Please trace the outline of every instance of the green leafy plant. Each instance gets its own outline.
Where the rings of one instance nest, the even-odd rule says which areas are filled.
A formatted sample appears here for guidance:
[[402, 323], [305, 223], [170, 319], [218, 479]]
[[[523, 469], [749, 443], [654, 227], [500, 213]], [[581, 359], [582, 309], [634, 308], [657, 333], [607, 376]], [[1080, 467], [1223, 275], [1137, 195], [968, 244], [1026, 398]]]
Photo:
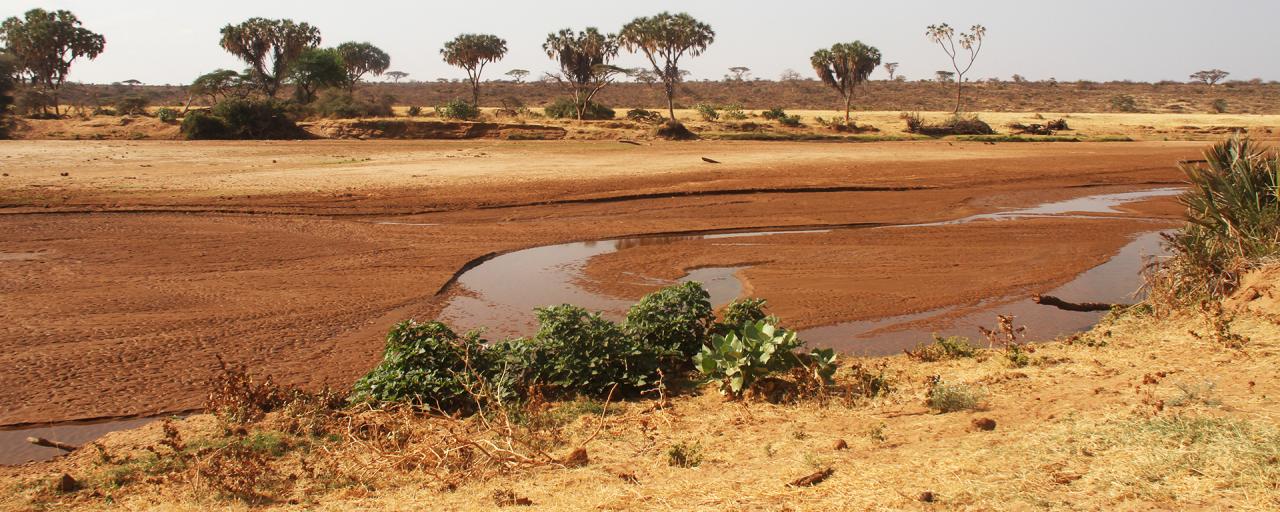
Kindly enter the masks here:
[[787, 117], [786, 112], [780, 107], [775, 107], [765, 111], [761, 114], [765, 119], [770, 120], [776, 120]]
[[663, 122], [664, 118], [661, 113], [644, 109], [632, 109], [627, 112], [626, 116], [628, 120], [650, 124], [658, 124]]
[[388, 334], [383, 361], [354, 385], [352, 401], [395, 402], [406, 402], [448, 410], [465, 409], [472, 405], [468, 392], [490, 367], [486, 358], [484, 343], [474, 332], [462, 337], [440, 322], [420, 323], [408, 321], [396, 325]]
[[972, 357], [976, 354], [976, 350], [971, 344], [968, 338], [957, 336], [944, 337], [934, 334], [932, 343], [917, 345], [915, 349], [905, 351], [907, 356], [918, 361], [929, 362]]
[[480, 116], [480, 112], [479, 108], [463, 100], [454, 100], [435, 108], [435, 112], [440, 116], [448, 119], [465, 120], [471, 120], [476, 119]]
[[797, 115], [787, 115], [776, 119], [782, 125], [788, 127], [799, 127], [803, 125], [801, 118]]
[[689, 282], [666, 287], [645, 296], [628, 311], [625, 327], [626, 332], [654, 352], [676, 356], [681, 361], [686, 361], [702, 349], [715, 326], [715, 317], [708, 292], [698, 282]]
[[739, 330], [713, 337], [712, 343], [693, 358], [694, 366], [708, 378], [721, 381], [721, 392], [736, 397], [740, 396], [759, 380], [770, 375], [787, 371], [798, 366], [803, 367], [813, 372], [815, 377], [828, 382], [835, 371], [835, 356], [833, 350], [819, 350], [807, 355], [793, 352], [802, 346], [795, 332], [782, 329], [764, 320], [742, 325]]
[[156, 118], [162, 122], [169, 123], [173, 123], [180, 117], [180, 113], [176, 109], [165, 107], [159, 109], [155, 112]]
[[[564, 98], [560, 98], [544, 109], [546, 115], [551, 118], [558, 119], [573, 119], [578, 117], [578, 110], [577, 106], [572, 99]], [[616, 116], [616, 112], [611, 108], [593, 102], [589, 102], [583, 107], [581, 120], [605, 120], [612, 119]]]
[[702, 103], [694, 105], [694, 109], [704, 121], [713, 122], [719, 119], [720, 115], [716, 108], [713, 105]]
[[232, 138], [230, 130], [225, 121], [205, 111], [193, 111], [185, 116], [180, 126], [180, 132], [186, 140], [219, 140]]
[[741, 105], [736, 104], [732, 104], [724, 107], [722, 117], [727, 120], [744, 120], [749, 117]]
[[[717, 330], [724, 333], [744, 324], [756, 322], [770, 318], [765, 311], [767, 301], [762, 298], [745, 298], [743, 299], [735, 300], [725, 307], [723, 315], [724, 321]], [[771, 323], [778, 323], [775, 318]]]
[[536, 309], [540, 329], [530, 343], [529, 374], [535, 382], [551, 386], [568, 393], [606, 394], [616, 386], [624, 391], [639, 389], [651, 382], [657, 368], [657, 355], [635, 337], [627, 335], [620, 326], [580, 307], [567, 305]]

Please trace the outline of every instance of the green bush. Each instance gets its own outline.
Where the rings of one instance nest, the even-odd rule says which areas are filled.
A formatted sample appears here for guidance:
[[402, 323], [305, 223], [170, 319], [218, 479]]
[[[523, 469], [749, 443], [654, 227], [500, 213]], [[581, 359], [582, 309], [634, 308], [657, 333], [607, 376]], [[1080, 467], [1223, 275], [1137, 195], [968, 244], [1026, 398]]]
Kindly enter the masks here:
[[662, 123], [665, 119], [661, 113], [644, 109], [632, 109], [627, 112], [626, 116], [628, 120], [645, 123], [654, 124]]
[[173, 123], [179, 118], [180, 114], [178, 111], [172, 108], [165, 107], [157, 110], [155, 114], [158, 120], [167, 123]]
[[645, 296], [628, 311], [625, 327], [627, 334], [634, 337], [649, 350], [656, 353], [675, 356], [681, 361], [687, 361], [702, 349], [715, 325], [715, 316], [708, 292], [698, 282], [689, 282], [667, 287]]
[[780, 107], [775, 107], [761, 113], [763, 117], [768, 120], [776, 120], [781, 119], [787, 117], [786, 112]]
[[421, 115], [422, 109], [420, 106], [409, 106], [407, 113], [409, 117], [417, 117]]
[[1280, 255], [1280, 154], [1263, 150], [1247, 138], [1234, 137], [1211, 147], [1204, 155], [1205, 164], [1183, 163], [1182, 169], [1191, 187], [1178, 199], [1186, 208], [1187, 223], [1181, 230], [1166, 236], [1166, 243], [1175, 256], [1162, 265], [1153, 276], [1153, 296], [1162, 295], [1166, 301], [1178, 304], [1191, 304], [1204, 299], [1223, 297], [1236, 289], [1242, 276], [1261, 262]]
[[697, 111], [700, 116], [704, 121], [713, 122], [719, 119], [720, 115], [715, 107], [709, 104], [699, 103], [694, 106], [694, 110]]
[[714, 335], [711, 345], [705, 347], [693, 359], [695, 367], [706, 377], [721, 381], [721, 392], [733, 396], [740, 396], [759, 380], [770, 375], [788, 371], [798, 366], [803, 366], [813, 371], [813, 376], [828, 383], [836, 368], [836, 355], [832, 349], [819, 350], [808, 354], [795, 353], [802, 345], [794, 331], [787, 331], [765, 321], [745, 324], [738, 330], [725, 335]]
[[968, 338], [957, 336], [944, 337], [934, 334], [932, 344], [920, 344], [913, 350], [906, 350], [906, 356], [919, 361], [930, 362], [953, 359], [974, 357], [976, 350], [971, 344]]
[[781, 125], [789, 127], [798, 127], [802, 126], [801, 118], [797, 115], [788, 115], [777, 118], [777, 120]]
[[722, 117], [727, 120], [744, 120], [748, 118], [748, 116], [744, 111], [741, 105], [734, 104], [725, 107]]
[[437, 106], [435, 110], [437, 114], [447, 119], [464, 120], [472, 120], [480, 117], [480, 110], [470, 103], [463, 100], [453, 100], [441, 106]]
[[462, 337], [440, 322], [421, 323], [407, 321], [396, 325], [389, 333], [382, 362], [354, 385], [352, 401], [393, 402], [406, 402], [448, 410], [468, 409], [474, 404], [468, 389], [476, 386], [492, 368], [485, 353], [484, 342], [474, 333]]
[[657, 355], [648, 350], [633, 337], [627, 335], [620, 326], [580, 307], [567, 305], [536, 309], [540, 328], [531, 343], [527, 375], [536, 383], [550, 385], [562, 392], [602, 395], [607, 393], [616, 386], [624, 392], [640, 389], [652, 381], [658, 364]]
[[[544, 111], [547, 117], [558, 119], [576, 119], [577, 115], [576, 106], [572, 99], [562, 98], [545, 107]], [[614, 119], [616, 112], [611, 108], [592, 102], [588, 102], [584, 111], [583, 120], [605, 120]]]
[[228, 127], [230, 138], [249, 140], [286, 139], [298, 137], [300, 130], [290, 117], [285, 104], [272, 100], [228, 99], [219, 103], [212, 108], [211, 114], [223, 120]]
[[1113, 111], [1122, 112], [1138, 112], [1137, 101], [1132, 95], [1122, 94], [1111, 97], [1110, 106]]
[[321, 117], [342, 119], [351, 118], [380, 117], [392, 117], [392, 106], [394, 102], [394, 98], [390, 96], [384, 96], [375, 100], [371, 98], [357, 98], [352, 94], [339, 89], [328, 89], [321, 92], [316, 100], [310, 106], [314, 114]]
[[113, 105], [117, 113], [121, 115], [145, 115], [150, 104], [150, 99], [139, 95], [128, 95], [117, 99]]
[[[724, 320], [722, 326], [726, 327], [723, 332], [734, 329], [745, 324], [757, 322], [770, 318], [764, 311], [767, 301], [761, 298], [746, 298], [731, 302], [725, 309], [723, 316]], [[776, 319], [772, 323], [777, 323]]]
[[192, 111], [185, 116], [180, 126], [180, 132], [186, 140], [220, 140], [232, 138], [230, 130], [225, 121], [205, 111]]

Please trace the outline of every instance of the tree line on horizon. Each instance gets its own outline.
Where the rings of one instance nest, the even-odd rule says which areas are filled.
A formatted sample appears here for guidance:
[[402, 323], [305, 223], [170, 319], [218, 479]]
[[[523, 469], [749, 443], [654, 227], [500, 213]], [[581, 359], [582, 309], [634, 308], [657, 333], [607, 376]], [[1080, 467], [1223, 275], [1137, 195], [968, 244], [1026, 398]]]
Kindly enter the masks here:
[[[391, 56], [370, 42], [345, 42], [333, 47], [321, 47], [321, 30], [309, 24], [288, 19], [253, 18], [221, 28], [219, 46], [246, 64], [244, 71], [220, 69], [198, 76], [187, 89], [191, 96], [208, 97], [213, 103], [253, 95], [275, 100], [285, 84], [293, 87], [293, 100], [303, 105], [315, 102], [323, 89], [345, 90], [348, 95], [368, 76], [386, 76], [397, 82], [410, 74], [391, 69]], [[677, 86], [689, 73], [680, 67], [681, 59], [698, 57], [716, 40], [713, 28], [685, 13], [663, 13], [633, 19], [615, 33], [605, 33], [592, 26], [579, 31], [567, 28], [549, 34], [541, 47], [558, 68], [543, 79], [563, 86], [571, 101], [576, 119], [585, 119], [598, 92], [622, 76], [662, 88], [670, 119], [674, 121]], [[67, 79], [73, 61], [96, 58], [105, 51], [106, 38], [83, 27], [79, 19], [69, 11], [32, 9], [22, 17], [11, 17], [0, 23], [0, 70], [9, 80], [0, 83], [0, 107], [13, 103], [11, 91], [19, 83], [33, 87], [40, 115], [59, 117], [59, 91]], [[853, 102], [859, 87], [882, 65], [892, 81], [902, 81], [897, 62], [883, 62], [880, 50], [859, 40], [816, 50], [809, 59], [816, 77], [839, 95], [849, 124]], [[443, 61], [464, 71], [471, 89], [470, 107], [479, 107], [484, 69], [507, 55], [507, 41], [493, 34], [462, 34], [444, 43], [439, 52]], [[963, 109], [963, 87], [983, 45], [987, 29], [978, 24], [959, 34], [946, 23], [928, 26], [925, 36], [944, 51], [955, 71], [938, 71], [936, 80], [954, 83], [956, 89], [955, 114]], [[612, 63], [622, 50], [646, 57], [648, 67], [625, 69]], [[1192, 74], [1190, 79], [1214, 86], [1230, 74], [1214, 68]], [[725, 79], [744, 81], [751, 69], [735, 65]], [[505, 75], [521, 82], [530, 72], [514, 68]], [[789, 71], [783, 79], [800, 79], [800, 74]]]

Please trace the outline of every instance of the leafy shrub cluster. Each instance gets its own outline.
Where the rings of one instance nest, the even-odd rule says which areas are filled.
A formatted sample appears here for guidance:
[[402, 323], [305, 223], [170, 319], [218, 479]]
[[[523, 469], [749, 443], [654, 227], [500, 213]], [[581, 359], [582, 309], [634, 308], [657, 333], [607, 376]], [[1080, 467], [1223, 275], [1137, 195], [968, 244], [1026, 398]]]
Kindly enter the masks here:
[[480, 117], [480, 109], [463, 100], [454, 100], [435, 108], [436, 114], [447, 119], [464, 120], [472, 120]]
[[744, 120], [749, 117], [741, 105], [736, 104], [732, 104], [724, 107], [722, 117], [727, 120]]
[[414, 105], [409, 107], [407, 112], [408, 116], [412, 117], [416, 117], [420, 116], [422, 112], [422, 107]]
[[395, 100], [393, 96], [385, 95], [379, 98], [359, 98], [348, 92], [338, 89], [326, 89], [320, 93], [316, 100], [310, 106], [313, 113], [320, 117], [341, 119], [375, 117], [389, 117], [393, 115], [392, 108]]
[[114, 110], [120, 115], [145, 115], [150, 104], [150, 99], [146, 97], [138, 95], [128, 95], [117, 99], [114, 103]]
[[1182, 169], [1192, 187], [1178, 199], [1186, 208], [1187, 223], [1181, 230], [1165, 236], [1166, 244], [1173, 252], [1173, 257], [1157, 266], [1149, 277], [1152, 300], [1175, 305], [1189, 305], [1203, 300], [1223, 297], [1236, 289], [1243, 274], [1280, 254], [1280, 153], [1263, 149], [1247, 138], [1234, 137], [1211, 147], [1205, 154], [1204, 163], [1184, 163]]
[[691, 361], [709, 378], [723, 380], [727, 390], [738, 396], [763, 376], [802, 368], [812, 380], [829, 381], [835, 369], [835, 353], [829, 350], [801, 354], [793, 351], [801, 346], [795, 335], [776, 326], [776, 319], [764, 317], [762, 300], [748, 300], [730, 305], [725, 319], [743, 324], [717, 324], [707, 291], [698, 282], [671, 286], [647, 295], [631, 308], [621, 325], [577, 306], [565, 305], [536, 309], [539, 327], [535, 336], [490, 343], [473, 333], [459, 336], [442, 323], [400, 323], [389, 333], [383, 361], [354, 385], [353, 401], [406, 402], [448, 411], [469, 410], [485, 400], [516, 401], [535, 388], [540, 394], [601, 396], [634, 394], [655, 384], [659, 375], [689, 370]]
[[[544, 108], [545, 116], [555, 119], [576, 119], [577, 115], [576, 104], [572, 99], [566, 98], [561, 98]], [[583, 113], [583, 120], [605, 120], [614, 119], [616, 115], [615, 110], [606, 106], [592, 102], [588, 102]]]
[[665, 120], [661, 113], [644, 109], [632, 109], [627, 112], [626, 116], [628, 120], [651, 124], [656, 124], [661, 123]]
[[187, 140], [214, 140], [218, 139], [261, 140], [297, 138], [302, 133], [293, 120], [284, 103], [273, 100], [262, 100], [233, 98], [220, 102], [207, 112], [201, 111], [191, 112], [185, 117], [181, 126], [181, 132]]
[[968, 338], [957, 336], [943, 337], [935, 334], [933, 343], [927, 344], [919, 344], [916, 348], [905, 351], [906, 355], [912, 359], [924, 362], [933, 362], [954, 359], [974, 357], [976, 350]]
[[990, 135], [996, 133], [989, 125], [976, 116], [966, 117], [959, 115], [954, 115], [941, 123], [935, 124], [927, 122], [917, 113], [904, 113], [899, 116], [906, 122], [907, 132], [934, 137], [939, 137], [951, 135]]
[[163, 122], [168, 123], [176, 122], [181, 115], [177, 110], [168, 107], [164, 107], [157, 110], [155, 114], [157, 119]]
[[797, 127], [802, 126], [801, 118], [797, 115], [788, 115], [781, 107], [775, 107], [762, 113], [762, 115], [765, 119], [774, 120], [787, 127]]
[[712, 105], [703, 103], [699, 103], [694, 106], [694, 109], [704, 121], [713, 122], [719, 119], [720, 115], [716, 107]]

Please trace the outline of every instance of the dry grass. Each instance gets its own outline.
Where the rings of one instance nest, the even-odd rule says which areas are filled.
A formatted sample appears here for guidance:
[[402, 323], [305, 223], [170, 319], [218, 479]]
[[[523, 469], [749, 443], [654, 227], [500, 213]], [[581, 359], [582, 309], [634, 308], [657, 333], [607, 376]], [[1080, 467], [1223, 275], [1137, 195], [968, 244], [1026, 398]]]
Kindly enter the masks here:
[[[761, 401], [727, 402], [709, 387], [688, 395], [610, 404], [586, 401], [546, 404], [463, 419], [424, 415], [407, 409], [330, 411], [316, 430], [289, 429], [294, 413], [283, 408], [238, 429], [206, 414], [176, 421], [170, 434], [160, 424], [104, 437], [101, 452], [82, 451], [59, 461], [14, 469], [3, 478], [2, 508], [148, 508], [159, 505], [178, 510], [304, 506], [311, 510], [414, 509], [427, 502], [440, 509], [477, 510], [529, 501], [539, 510], [725, 509], [750, 510], [916, 509], [924, 495], [941, 508], [1007, 509], [1070, 509], [1229, 508], [1266, 511], [1280, 506], [1280, 404], [1280, 383], [1270, 377], [1280, 359], [1280, 327], [1256, 314], [1240, 315], [1231, 328], [1254, 341], [1239, 350], [1187, 333], [1203, 324], [1195, 313], [1154, 320], [1136, 313], [1115, 318], [1082, 338], [1039, 346], [1026, 368], [1010, 368], [1000, 351], [982, 350], [974, 357], [920, 363], [904, 356], [843, 368], [837, 382], [849, 388], [873, 375], [893, 384], [889, 393], [842, 393], [780, 405]], [[936, 375], [949, 385], [983, 392], [982, 406], [939, 415], [926, 404]], [[87, 487], [71, 494], [51, 491], [52, 482], [65, 471]], [[831, 469], [828, 479], [808, 487], [788, 487], [786, 483]], [[175, 463], [172, 453], [191, 452], [187, 463]]]

